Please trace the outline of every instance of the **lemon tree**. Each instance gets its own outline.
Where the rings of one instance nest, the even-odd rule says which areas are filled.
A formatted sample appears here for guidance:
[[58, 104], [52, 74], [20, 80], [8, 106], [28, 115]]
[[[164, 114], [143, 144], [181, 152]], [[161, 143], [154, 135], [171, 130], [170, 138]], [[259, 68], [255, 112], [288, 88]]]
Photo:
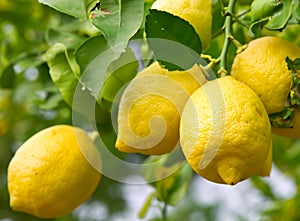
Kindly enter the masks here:
[[[299, 178], [299, 139], [300, 135], [299, 84], [300, 3], [296, 0], [182, 0], [121, 0], [117, 1], [101, 0], [66, 0], [14, 1], [2, 0], [0, 10], [0, 196], [0, 220], [24, 220], [37, 221], [46, 218], [53, 221], [74, 220], [131, 220], [137, 217], [147, 220], [216, 220], [224, 211], [223, 206], [217, 207], [215, 203], [208, 204], [196, 193], [205, 185], [227, 191], [226, 185], [236, 185], [230, 189], [238, 194], [240, 186], [247, 186], [250, 193], [254, 188], [261, 201], [268, 202], [259, 207], [255, 204], [253, 214], [266, 220], [299, 220], [298, 205], [299, 194], [297, 190], [284, 198], [274, 188], [282, 184], [277, 174], [287, 174], [286, 179], [297, 186]], [[230, 214], [232, 220], [239, 219], [252, 220], [241, 208], [238, 215]], [[149, 192], [148, 198], [146, 186], [139, 185], [133, 192], [131, 184], [147, 184]], [[135, 194], [144, 199], [144, 203], [132, 198]], [[207, 193], [212, 201], [215, 190]]]

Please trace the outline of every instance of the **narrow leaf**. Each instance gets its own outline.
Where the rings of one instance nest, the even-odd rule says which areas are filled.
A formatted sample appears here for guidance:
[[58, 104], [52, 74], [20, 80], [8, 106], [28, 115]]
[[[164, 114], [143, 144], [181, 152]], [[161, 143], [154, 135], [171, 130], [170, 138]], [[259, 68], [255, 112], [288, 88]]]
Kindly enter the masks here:
[[182, 199], [185, 196], [191, 181], [192, 176], [193, 172], [191, 168], [188, 164], [185, 164], [180, 170], [180, 172], [178, 176], [177, 176], [174, 184], [170, 190], [170, 197], [168, 203], [173, 206], [176, 206]]
[[202, 46], [201, 41], [194, 28], [186, 21], [179, 17], [163, 11], [154, 10], [150, 10], [150, 13], [146, 17], [146, 22], [145, 27], [146, 29], [147, 39], [151, 49], [153, 50], [157, 60], [166, 68], [170, 70], [184, 70], [192, 67], [195, 63], [199, 62], [199, 55], [202, 50]]
[[76, 50], [75, 55], [78, 64], [79, 64], [81, 72], [80, 75], [80, 81], [90, 92], [93, 97], [97, 99], [100, 93], [102, 87], [106, 78], [106, 71], [109, 65], [120, 56], [121, 53], [120, 50], [112, 50], [107, 44], [106, 39], [102, 36], [97, 36], [88, 39]]
[[251, 5], [251, 18], [253, 22], [263, 19], [272, 15], [276, 9], [277, 8], [280, 6], [281, 2], [280, 0], [267, 0], [263, 1], [259, 0], [254, 0], [252, 4]]
[[54, 0], [39, 0], [39, 2], [55, 9], [63, 13], [79, 18], [84, 19], [88, 19], [89, 13], [92, 8], [97, 4], [98, 0], [75, 0], [77, 1], [71, 0], [60, 0], [62, 1]]
[[149, 209], [154, 198], [156, 194], [155, 192], [151, 192], [153, 193], [149, 194], [143, 206], [139, 212], [138, 215], [139, 219], [143, 219], [146, 215]]
[[81, 70], [80, 81], [91, 93], [91, 94], [103, 108], [110, 109], [113, 101], [115, 97], [121, 88], [136, 75], [138, 67], [138, 62], [136, 59], [134, 54], [130, 48], [126, 48], [122, 54], [119, 50], [114, 50], [107, 45], [107, 42], [103, 36], [98, 36], [89, 39], [80, 46], [76, 52], [76, 58]]
[[212, 1], [212, 24], [215, 24], [212, 27], [212, 36], [214, 36], [214, 35], [222, 30], [224, 24], [225, 18], [222, 13], [223, 13], [223, 6], [222, 1], [214, 0], [216, 1]]
[[293, 5], [291, 0], [282, 0], [282, 4], [278, 11], [274, 14], [273, 18], [269, 21], [265, 27], [272, 30], [279, 30], [285, 27], [292, 14]]
[[71, 106], [72, 106], [73, 98], [76, 88], [77, 84], [79, 83], [77, 78], [73, 71], [72, 67], [70, 63], [70, 57], [75, 56], [71, 53], [75, 51], [71, 50], [67, 50], [67, 49], [63, 44], [57, 43], [57, 44], [50, 48], [47, 52], [44, 57], [47, 62], [50, 69], [50, 74], [53, 81], [61, 93], [65, 101]]
[[257, 0], [252, 3], [251, 8], [252, 19], [253, 23], [250, 28], [252, 32], [257, 34], [260, 33], [260, 28], [264, 27], [271, 30], [280, 30], [284, 28], [288, 22], [292, 15], [293, 7], [292, 1], [288, 0], [284, 0], [280, 1], [279, 0], [275, 0], [261, 1]]
[[[113, 47], [119, 44], [124, 44], [126, 45], [129, 40], [137, 31], [142, 23], [144, 14], [144, 0], [119, 0], [117, 1], [105, 1], [101, 2], [101, 7], [98, 11], [93, 11], [91, 16], [93, 24], [101, 31], [107, 40], [109, 45]], [[105, 9], [106, 13], [103, 12]]]
[[5, 68], [4, 69], [0, 75], [0, 87], [3, 88], [12, 88], [14, 84], [15, 77], [15, 73], [13, 67], [13, 65], [10, 65]]
[[191, 180], [191, 178], [193, 173], [191, 167], [186, 163], [183, 167], [179, 169], [175, 172], [169, 176], [164, 179], [157, 182], [156, 184], [157, 192], [157, 196], [158, 200], [162, 201], [170, 205], [175, 206], [176, 206], [185, 195]]
[[52, 46], [57, 43], [61, 43], [65, 45], [68, 49], [74, 49], [76, 48], [83, 42], [84, 38], [85, 37], [82, 37], [77, 34], [72, 33], [68, 32], [61, 31], [54, 29], [49, 29], [46, 33], [46, 40], [48, 44]]
[[112, 62], [107, 69], [106, 78], [101, 91], [100, 100], [105, 99], [106, 101], [113, 102], [115, 97], [121, 88], [125, 85], [136, 76], [138, 70], [139, 64], [137, 60], [136, 59], [134, 54], [130, 48], [127, 48], [125, 52], [121, 54], [119, 58], [115, 61]]

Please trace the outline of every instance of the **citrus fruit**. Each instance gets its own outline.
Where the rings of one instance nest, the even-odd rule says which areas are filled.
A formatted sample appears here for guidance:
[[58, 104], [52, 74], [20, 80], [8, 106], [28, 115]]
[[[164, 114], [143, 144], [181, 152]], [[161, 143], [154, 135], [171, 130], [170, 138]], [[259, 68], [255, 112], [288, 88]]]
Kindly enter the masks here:
[[[276, 37], [268, 36], [269, 37], [264, 37], [251, 41], [246, 49], [235, 57], [232, 67], [231, 74], [234, 77], [238, 80], [244, 82], [256, 92], [264, 104], [269, 115], [283, 111], [287, 104], [287, 100], [292, 86], [293, 85], [292, 72], [288, 67], [286, 59], [295, 59], [300, 57], [300, 48], [297, 46], [291, 43]], [[295, 115], [294, 124], [292, 128], [282, 128], [274, 129], [273, 132], [279, 135], [291, 137], [300, 137], [299, 127], [300, 128], [299, 112], [296, 110]]]
[[258, 173], [258, 175], [263, 176], [269, 176], [272, 168], [272, 160], [273, 156], [272, 149], [272, 142], [271, 142], [268, 154], [266, 159], [262, 168]]
[[194, 92], [186, 104], [182, 113], [180, 129], [180, 140], [183, 152], [188, 162], [197, 174], [213, 182], [233, 185], [255, 174], [268, 175], [270, 168], [270, 159], [272, 156], [270, 151], [271, 143], [271, 128], [267, 113], [263, 104], [255, 92], [245, 84], [236, 80], [232, 76], [227, 76], [208, 82]]
[[18, 149], [11, 161], [8, 168], [8, 188], [10, 196], [10, 205], [13, 210], [27, 213], [42, 218], [52, 218], [62, 216], [70, 213], [77, 207], [89, 198], [97, 186], [101, 176], [94, 166], [99, 170], [100, 156], [97, 149], [92, 141], [82, 129], [65, 125], [57, 125], [42, 130], [31, 137]]
[[198, 65], [193, 66], [192, 68], [186, 71], [169, 71], [160, 67], [159, 63], [155, 62], [140, 72], [130, 83], [122, 95], [119, 107], [118, 118], [118, 135], [115, 147], [119, 150], [128, 153], [139, 153], [149, 155], [159, 155], [171, 152], [177, 145], [179, 137], [179, 128], [180, 114], [186, 101], [191, 93], [197, 89], [206, 80]]
[[207, 48], [210, 43], [211, 38], [212, 20], [212, 16], [211, 12], [212, 8], [212, 4], [211, 0], [157, 0], [152, 4], [152, 9], [155, 9], [168, 12], [169, 13], [177, 16], [187, 21], [192, 25], [199, 36], [201, 40], [203, 48]]
[[300, 48], [291, 43], [276, 37], [268, 36], [269, 37], [264, 37], [251, 41], [246, 49], [235, 57], [232, 67], [231, 75], [238, 80], [244, 82], [258, 94], [264, 104], [269, 115], [283, 110], [289, 91], [291, 87], [292, 79], [291, 71], [288, 68], [286, 61], [285, 62], [286, 57], [293, 59], [300, 57]]

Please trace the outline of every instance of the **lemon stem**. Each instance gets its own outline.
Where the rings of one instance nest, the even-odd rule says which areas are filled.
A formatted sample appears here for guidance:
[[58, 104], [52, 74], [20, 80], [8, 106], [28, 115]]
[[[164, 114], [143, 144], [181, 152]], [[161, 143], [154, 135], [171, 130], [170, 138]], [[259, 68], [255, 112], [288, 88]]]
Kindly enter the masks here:
[[167, 206], [168, 206], [167, 202], [164, 202], [164, 204], [162, 210], [162, 219], [163, 221], [167, 221]]
[[224, 24], [225, 32], [225, 36], [223, 48], [221, 54], [219, 58], [220, 60], [220, 69], [218, 72], [218, 74], [222, 77], [227, 75], [227, 64], [226, 66], [227, 60], [227, 56], [230, 44], [230, 43], [232, 40], [232, 26], [233, 18], [232, 20], [233, 15], [234, 7], [236, 0], [230, 0], [229, 3], [227, 10], [225, 12], [225, 20]]

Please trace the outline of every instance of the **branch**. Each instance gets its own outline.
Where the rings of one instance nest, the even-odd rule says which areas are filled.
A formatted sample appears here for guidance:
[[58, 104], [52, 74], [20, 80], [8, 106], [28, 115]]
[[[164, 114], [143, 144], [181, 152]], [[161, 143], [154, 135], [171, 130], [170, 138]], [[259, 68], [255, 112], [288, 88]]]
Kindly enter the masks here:
[[233, 18], [232, 20], [234, 7], [236, 0], [230, 0], [229, 3], [228, 8], [225, 14], [226, 18], [225, 19], [225, 25], [224, 23], [225, 31], [225, 38], [223, 48], [220, 57], [219, 56], [220, 62], [220, 69], [218, 72], [219, 75], [223, 76], [227, 75], [227, 56], [230, 43], [231, 39], [233, 38], [232, 35], [232, 26]]

